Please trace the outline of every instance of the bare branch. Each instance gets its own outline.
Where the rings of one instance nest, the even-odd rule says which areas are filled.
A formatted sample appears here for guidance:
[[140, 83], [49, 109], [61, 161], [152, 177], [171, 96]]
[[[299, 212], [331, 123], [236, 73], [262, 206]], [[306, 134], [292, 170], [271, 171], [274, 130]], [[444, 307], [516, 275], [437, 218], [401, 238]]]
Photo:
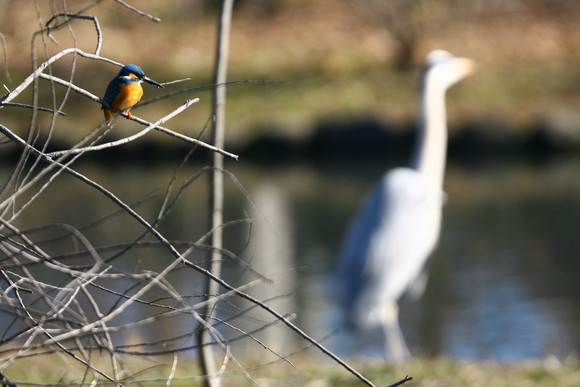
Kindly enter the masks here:
[[34, 109], [40, 111], [47, 112], [60, 115], [63, 116], [68, 116], [64, 112], [36, 106], [26, 104], [18, 103], [0, 103], [0, 107], [3, 106], [20, 107], [30, 109]]
[[113, 0], [122, 6], [152, 21], [157, 22], [161, 22], [161, 19], [158, 18], [144, 12], [128, 4], [121, 0]]
[[[86, 15], [82, 15], [77, 13], [62, 12], [52, 16], [45, 24], [46, 28], [46, 32], [49, 37], [52, 31], [60, 29], [61, 28], [69, 23], [71, 18], [90, 20], [94, 23], [97, 36], [97, 44], [95, 50], [95, 55], [100, 55], [100, 50], [102, 46], [102, 32], [98, 20], [95, 16]], [[64, 17], [65, 21], [61, 23], [51, 27], [53, 21], [60, 17]]]
[[194, 103], [198, 102], [200, 98], [195, 98], [187, 101], [177, 109], [153, 123], [148, 124], [146, 128], [131, 136], [115, 141], [99, 145], [79, 148], [63, 151], [48, 153], [47, 156], [54, 157], [63, 155], [83, 153], [85, 152], [101, 150], [126, 144], [135, 140], [147, 134], [150, 130], [158, 128], [162, 124], [179, 114], [188, 108]]
[[10, 102], [26, 89], [36, 78], [40, 77], [40, 74], [51, 64], [65, 56], [71, 54], [76, 54], [86, 58], [103, 61], [119, 66], [121, 66], [121, 64], [110, 59], [96, 55], [87, 53], [77, 48], [69, 48], [59, 52], [41, 64], [24, 80], [14, 89], [0, 98], [0, 102], [5, 103]]

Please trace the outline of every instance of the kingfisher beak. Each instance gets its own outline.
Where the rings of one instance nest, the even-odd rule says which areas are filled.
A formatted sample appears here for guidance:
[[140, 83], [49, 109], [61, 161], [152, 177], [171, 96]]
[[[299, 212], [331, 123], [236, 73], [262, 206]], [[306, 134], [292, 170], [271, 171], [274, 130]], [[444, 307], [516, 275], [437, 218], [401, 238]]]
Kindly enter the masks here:
[[156, 81], [149, 78], [145, 76], [145, 77], [141, 78], [144, 79], [142, 80], [158, 88], [163, 88], [163, 86], [159, 83]]

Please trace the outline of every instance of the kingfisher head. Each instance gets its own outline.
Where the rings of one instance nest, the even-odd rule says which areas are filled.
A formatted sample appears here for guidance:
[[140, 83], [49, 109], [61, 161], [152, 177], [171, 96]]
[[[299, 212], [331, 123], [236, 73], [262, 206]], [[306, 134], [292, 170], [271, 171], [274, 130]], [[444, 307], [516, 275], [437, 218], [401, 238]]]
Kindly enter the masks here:
[[128, 64], [123, 66], [116, 77], [126, 79], [130, 78], [137, 79], [141, 81], [144, 81], [153, 85], [159, 88], [163, 87], [161, 84], [145, 76], [144, 71], [138, 66], [134, 64]]

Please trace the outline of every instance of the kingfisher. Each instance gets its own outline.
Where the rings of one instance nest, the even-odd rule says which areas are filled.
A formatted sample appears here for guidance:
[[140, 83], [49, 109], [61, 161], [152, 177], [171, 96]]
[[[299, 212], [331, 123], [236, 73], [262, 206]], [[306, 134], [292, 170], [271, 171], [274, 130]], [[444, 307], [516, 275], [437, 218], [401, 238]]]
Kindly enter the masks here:
[[108, 106], [104, 104], [102, 108], [106, 119], [110, 126], [111, 119], [117, 111], [121, 111], [127, 114], [128, 119], [132, 118], [130, 110], [141, 98], [143, 94], [143, 90], [140, 83], [144, 81], [160, 88], [164, 87], [161, 84], [145, 76], [144, 71], [138, 66], [134, 64], [124, 65], [116, 76], [108, 85], [103, 100]]

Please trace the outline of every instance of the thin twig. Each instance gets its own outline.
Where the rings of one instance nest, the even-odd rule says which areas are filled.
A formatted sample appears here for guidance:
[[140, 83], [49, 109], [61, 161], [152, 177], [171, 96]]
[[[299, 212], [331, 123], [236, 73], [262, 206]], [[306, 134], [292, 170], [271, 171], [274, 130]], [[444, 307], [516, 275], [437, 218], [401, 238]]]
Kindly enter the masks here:
[[121, 0], [113, 0], [116, 2], [126, 8], [138, 14], [155, 22], [161, 22], [161, 19], [153, 16], [142, 11], [128, 4]]
[[395, 383], [388, 386], [389, 387], [396, 387], [401, 385], [413, 379], [413, 378], [409, 376], [405, 376], [403, 379]]
[[165, 87], [166, 86], [178, 83], [186, 82], [191, 80], [191, 78], [185, 78], [183, 79], [175, 80], [161, 83], [161, 85]]
[[175, 376], [175, 372], [177, 367], [177, 362], [178, 358], [176, 353], [174, 353], [173, 357], [173, 361], [171, 371], [168, 377], [165, 385], [168, 387], [170, 386], [172, 381]]
[[193, 104], [199, 101], [199, 97], [194, 99], [189, 100], [169, 114], [154, 122], [149, 124], [146, 128], [131, 136], [114, 141], [98, 145], [78, 148], [64, 151], [53, 152], [46, 154], [50, 157], [54, 157], [64, 155], [82, 153], [92, 151], [96, 151], [110, 148], [126, 144], [143, 136], [153, 129], [157, 128], [161, 125], [182, 112], [188, 108]]
[[42, 107], [19, 103], [4, 103], [0, 102], [0, 107], [3, 106], [20, 107], [30, 109], [34, 109], [40, 111], [47, 112], [60, 115], [63, 116], [67, 116], [67, 114], [61, 111], [51, 109]]
[[82, 88], [81, 88], [70, 82], [62, 79], [55, 76], [43, 73], [39, 73], [39, 77], [61, 85], [66, 87], [100, 104], [107, 103], [97, 96]]
[[[136, 107], [145, 105], [156, 102], [160, 100], [176, 96], [185, 94], [189, 94], [206, 90], [214, 90], [219, 87], [226, 87], [244, 85], [278, 85], [284, 82], [276, 80], [271, 81], [259, 80], [238, 80], [236, 81], [232, 81], [216, 83], [189, 88], [177, 90], [158, 96], [146, 99], [140, 102], [135, 105]], [[173, 82], [168, 82], [166, 83], [162, 83], [162, 85], [170, 84]]]

